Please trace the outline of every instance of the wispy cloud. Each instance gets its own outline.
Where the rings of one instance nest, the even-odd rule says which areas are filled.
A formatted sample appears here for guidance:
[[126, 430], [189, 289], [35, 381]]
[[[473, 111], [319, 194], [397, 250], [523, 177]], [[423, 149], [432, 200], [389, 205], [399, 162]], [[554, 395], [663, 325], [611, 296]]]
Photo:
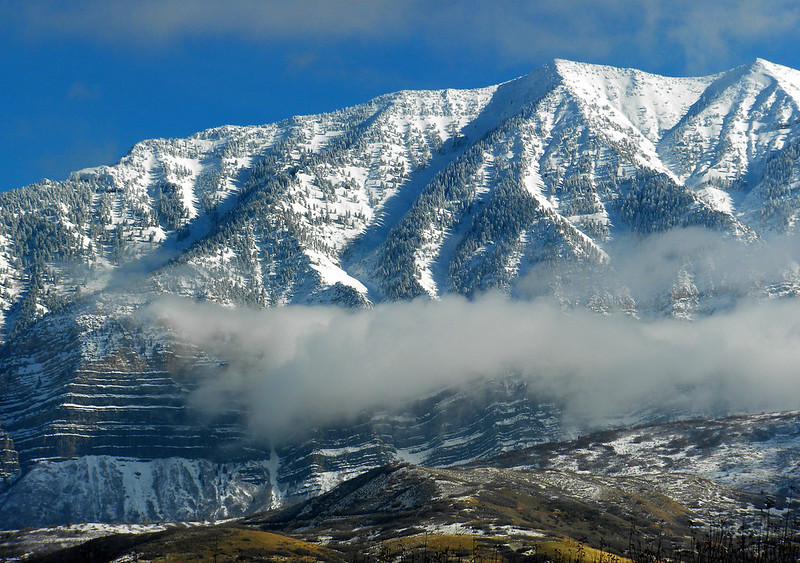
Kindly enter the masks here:
[[100, 98], [101, 94], [101, 90], [99, 86], [88, 85], [88, 84], [82, 81], [75, 81], [70, 86], [66, 94], [67, 99], [71, 101], [83, 102], [96, 100]]
[[166, 45], [179, 40], [227, 37], [265, 43], [296, 41], [318, 44], [354, 40], [385, 44], [423, 41], [439, 54], [460, 52], [496, 59], [502, 64], [535, 62], [558, 56], [593, 61], [656, 67], [682, 56], [685, 70], [693, 72], [716, 71], [751, 57], [746, 54], [761, 43], [800, 38], [800, 8], [795, 1], [776, 0], [767, 4], [753, 0], [710, 1], [668, 0], [612, 0], [604, 3], [587, 0], [565, 0], [560, 2], [499, 0], [490, 3], [474, 0], [438, 3], [415, 0], [298, 0], [291, 2], [244, 0], [238, 2], [165, 0], [141, 2], [98, 0], [76, 3], [30, 0], [9, 14], [16, 29], [33, 39], [60, 35], [124, 45]]
[[703, 71], [720, 64], [728, 65], [736, 63], [742, 52], [753, 48], [761, 42], [768, 43], [800, 40], [800, 5], [794, 1], [776, 0], [766, 3], [756, 0], [739, 0], [730, 2], [685, 2], [679, 10], [671, 13], [662, 7], [663, 35], [665, 39], [678, 45], [683, 51], [687, 72]]
[[374, 37], [379, 35], [394, 37], [410, 28], [411, 5], [380, 0], [301, 0], [294, 2], [275, 2], [255, 0], [232, 2], [213, 0], [186, 1], [182, 0], [147, 0], [140, 2], [121, 0], [93, 0], [77, 3], [67, 3], [45, 0], [27, 2], [18, 9], [17, 18], [24, 33], [33, 38], [53, 34], [84, 37], [110, 42], [166, 42], [188, 38], [216, 36], [230, 34], [248, 39], [269, 42], [291, 38], [324, 39], [358, 36]]

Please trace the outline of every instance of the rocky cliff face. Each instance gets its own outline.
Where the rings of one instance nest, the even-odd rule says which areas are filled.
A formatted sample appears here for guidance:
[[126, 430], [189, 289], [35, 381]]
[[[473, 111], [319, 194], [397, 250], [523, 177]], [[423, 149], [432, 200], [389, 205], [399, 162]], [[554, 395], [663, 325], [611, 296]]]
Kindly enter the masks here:
[[10, 438], [7, 433], [0, 432], [0, 485], [4, 491], [14, 480], [17, 476], [20, 468], [19, 464], [18, 455], [13, 442]]
[[446, 391], [378, 412], [365, 413], [357, 419], [312, 430], [309, 434], [269, 445], [249, 439], [246, 422], [235, 412], [209, 420], [191, 406], [191, 384], [180, 378], [188, 370], [201, 370], [209, 359], [198, 360], [197, 350], [182, 350], [183, 357], [161, 348], [168, 338], [150, 341], [158, 344], [150, 353], [142, 347], [141, 337], [121, 340], [119, 347], [107, 350], [106, 361], [86, 363], [79, 357], [72, 371], [58, 370], [59, 378], [49, 387], [36, 384], [5, 396], [9, 429], [21, 437], [22, 474], [9, 475], [9, 488], [0, 496], [1, 524], [6, 528], [88, 521], [127, 521], [202, 520], [227, 518], [313, 496], [372, 467], [399, 460], [444, 465], [480, 458], [562, 437], [559, 410], [556, 404], [530, 396], [521, 380], [477, 383], [472, 389]]
[[694, 419], [656, 425], [645, 425], [627, 429], [609, 430], [584, 436], [579, 439], [502, 454], [493, 462], [504, 467], [527, 467], [584, 473], [639, 476], [673, 472], [703, 476], [731, 488], [785, 498], [793, 495], [791, 489], [800, 486], [800, 469], [796, 462], [800, 432], [800, 412], [787, 412], [700, 420]]

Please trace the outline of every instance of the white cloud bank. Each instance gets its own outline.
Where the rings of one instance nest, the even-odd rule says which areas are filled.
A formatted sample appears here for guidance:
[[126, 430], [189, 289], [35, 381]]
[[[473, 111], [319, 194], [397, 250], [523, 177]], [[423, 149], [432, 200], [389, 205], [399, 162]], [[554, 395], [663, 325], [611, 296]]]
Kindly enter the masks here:
[[173, 299], [162, 300], [150, 307], [150, 314], [228, 365], [204, 376], [192, 400], [196, 407], [214, 413], [239, 403], [245, 406], [254, 435], [268, 439], [279, 438], [319, 425], [345, 420], [368, 409], [410, 399], [446, 386], [466, 385], [478, 377], [502, 377], [514, 372], [529, 381], [532, 392], [562, 400], [571, 423], [593, 426], [647, 408], [714, 414], [800, 409], [800, 302], [793, 300], [744, 305], [726, 313], [688, 323], [669, 319], [646, 322], [624, 315], [601, 316], [584, 310], [565, 311], [543, 300], [522, 303], [492, 294], [472, 302], [452, 296], [436, 302], [418, 302], [381, 305], [372, 310], [354, 312], [331, 307], [293, 307], [260, 311], [236, 310]]

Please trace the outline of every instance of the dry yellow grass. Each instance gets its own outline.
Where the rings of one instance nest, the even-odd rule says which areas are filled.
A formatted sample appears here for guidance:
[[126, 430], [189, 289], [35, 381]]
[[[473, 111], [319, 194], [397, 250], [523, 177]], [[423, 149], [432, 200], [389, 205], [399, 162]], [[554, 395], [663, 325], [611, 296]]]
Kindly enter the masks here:
[[[273, 560], [312, 561], [335, 561], [341, 559], [341, 554], [312, 543], [269, 532], [243, 528], [223, 527], [221, 528], [209, 528], [191, 529], [140, 545], [135, 550], [145, 558], [154, 561], [172, 562], [185, 561], [219, 561], [234, 560], [238, 555], [267, 556]], [[151, 552], [155, 557], [149, 556]]]
[[386, 541], [385, 544], [394, 554], [402, 549], [409, 550], [426, 548], [431, 551], [442, 551], [446, 549], [455, 550], [472, 550], [475, 536], [463, 534], [420, 534], [403, 538], [394, 539]]
[[553, 556], [559, 553], [568, 559], [582, 557], [583, 561], [591, 562], [614, 563], [633, 563], [630, 559], [590, 547], [584, 544], [568, 538], [561, 539], [552, 539], [535, 543], [537, 549], [537, 553], [550, 555]]

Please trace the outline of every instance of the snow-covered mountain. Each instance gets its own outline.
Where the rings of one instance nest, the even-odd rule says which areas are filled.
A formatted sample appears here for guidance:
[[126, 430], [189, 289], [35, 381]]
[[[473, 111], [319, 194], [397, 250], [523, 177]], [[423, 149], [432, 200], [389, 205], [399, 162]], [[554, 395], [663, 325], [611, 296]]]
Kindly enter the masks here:
[[138, 273], [157, 290], [233, 304], [275, 305], [316, 302], [361, 305], [400, 298], [508, 287], [537, 263], [561, 259], [601, 265], [608, 260], [607, 242], [627, 232], [649, 233], [677, 226], [704, 225], [748, 240], [795, 228], [798, 143], [800, 128], [800, 72], [760, 60], [718, 75], [698, 78], [667, 78], [638, 71], [556, 60], [530, 74], [497, 86], [474, 90], [404, 91], [330, 114], [298, 117], [263, 127], [220, 127], [183, 139], [139, 142], [117, 165], [77, 171], [64, 182], [46, 181], [5, 194], [0, 199], [2, 225], [3, 323], [5, 335], [76, 296], [114, 287], [121, 276]]
[[[324, 490], [343, 477], [394, 459], [443, 465], [562, 437], [557, 406], [518, 396], [505, 382], [477, 395], [410, 404], [388, 414], [370, 413], [359, 426], [320, 430], [315, 436], [265, 449], [246, 442], [247, 429], [233, 404], [229, 414], [207, 421], [189, 405], [195, 375], [220, 361], [163, 326], [142, 327], [135, 314], [158, 295], [169, 294], [234, 306], [265, 307], [304, 304], [336, 304], [350, 307], [455, 293], [470, 297], [493, 288], [507, 293], [550, 292], [567, 305], [585, 305], [599, 311], [623, 310], [636, 315], [691, 317], [724, 305], [738, 289], [704, 276], [697, 261], [679, 257], [667, 287], [644, 292], [618, 277], [571, 295], [562, 272], [579, 271], [589, 280], [614, 270], [620, 258], [619, 241], [642, 238], [678, 227], [702, 227], [746, 248], [795, 231], [800, 208], [800, 72], [761, 60], [714, 76], [674, 79], [632, 70], [555, 60], [526, 76], [495, 86], [473, 90], [403, 91], [329, 114], [297, 117], [262, 127], [218, 127], [188, 138], [142, 141], [115, 165], [77, 171], [63, 182], [45, 181], [0, 195], [0, 329], [4, 343], [0, 368], [0, 502], [6, 525], [82, 519], [160, 519], [221, 516]], [[798, 270], [788, 265], [772, 278], [762, 275], [748, 281], [748, 290], [759, 295], [796, 295], [800, 286]], [[64, 511], [34, 513], [29, 501], [44, 491], [58, 491]], [[92, 489], [117, 498], [100, 509], [85, 502]], [[71, 487], [77, 476], [91, 488]]]

